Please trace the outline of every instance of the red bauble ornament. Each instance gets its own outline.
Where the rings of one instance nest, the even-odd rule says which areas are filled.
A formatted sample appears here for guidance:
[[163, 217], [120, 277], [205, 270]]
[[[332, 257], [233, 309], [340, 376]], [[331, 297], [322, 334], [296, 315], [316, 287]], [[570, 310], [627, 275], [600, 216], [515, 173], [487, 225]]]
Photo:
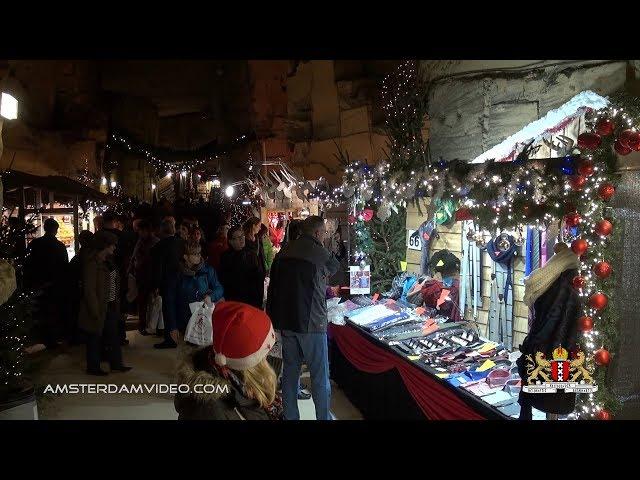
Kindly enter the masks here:
[[572, 189], [572, 190], [577, 191], [583, 190], [582, 189], [586, 183], [586, 177], [585, 177], [581, 175], [577, 175], [570, 178], [570, 185]]
[[582, 239], [577, 239], [573, 241], [571, 245], [571, 249], [575, 254], [579, 256], [583, 255], [587, 251], [588, 247], [588, 244], [586, 240]]
[[573, 287], [577, 289], [579, 289], [583, 288], [586, 282], [585, 278], [579, 275], [573, 277], [572, 282]]
[[593, 174], [595, 170], [594, 162], [591, 160], [583, 160], [578, 168], [578, 173], [582, 176], [587, 177], [593, 175]]
[[351, 226], [352, 225], [356, 223], [356, 217], [353, 215], [349, 215], [348, 218], [348, 222]]
[[596, 124], [595, 131], [599, 136], [607, 136], [614, 132], [615, 127], [615, 123], [610, 119], [606, 118], [601, 120]]
[[372, 220], [374, 214], [373, 210], [369, 209], [364, 209], [362, 213], [362, 215], [364, 219], [365, 222], [368, 222]]
[[635, 131], [630, 137], [627, 142], [628, 147], [635, 151], [640, 151], [640, 132]]
[[602, 185], [601, 185], [598, 190], [598, 195], [602, 200], [607, 201], [612, 197], [615, 192], [615, 187], [610, 183], [606, 183]]
[[614, 144], [614, 150], [620, 155], [625, 156], [629, 154], [633, 150], [629, 147], [624, 145], [619, 141], [621, 140], [617, 140]]
[[593, 150], [599, 147], [601, 143], [601, 137], [596, 133], [585, 132], [579, 135], [577, 141], [578, 139], [578, 147], [581, 149]]
[[578, 329], [583, 332], [590, 331], [593, 329], [593, 321], [591, 317], [587, 316], [583, 316], [579, 318], [578, 323]]
[[609, 263], [605, 261], [601, 261], [601, 262], [596, 263], [593, 268], [593, 270], [596, 275], [597, 276], [602, 279], [608, 278], [611, 274], [612, 273], [612, 269]]
[[606, 421], [610, 421], [612, 418], [611, 414], [606, 410], [602, 409], [596, 414], [596, 417], [600, 420]]
[[599, 292], [592, 295], [589, 300], [589, 306], [597, 310], [602, 310], [607, 306], [608, 302], [608, 298], [604, 293]]
[[619, 134], [616, 140], [616, 142], [625, 147], [626, 147], [630, 148], [629, 141], [633, 139], [634, 137], [634, 131], [630, 129], [625, 129]]
[[599, 221], [596, 225], [595, 232], [602, 236], [607, 236], [611, 234], [612, 232], [613, 227], [612, 223], [605, 219]]
[[577, 227], [581, 220], [581, 216], [577, 213], [573, 212], [575, 213], [570, 213], [564, 216], [565, 224], [569, 227]]
[[605, 349], [600, 349], [596, 351], [594, 355], [594, 359], [597, 364], [601, 366], [605, 366], [609, 364], [611, 359], [610, 357], [610, 353]]
[[474, 218], [469, 208], [464, 207], [459, 209], [455, 212], [455, 221], [458, 221], [473, 220]]

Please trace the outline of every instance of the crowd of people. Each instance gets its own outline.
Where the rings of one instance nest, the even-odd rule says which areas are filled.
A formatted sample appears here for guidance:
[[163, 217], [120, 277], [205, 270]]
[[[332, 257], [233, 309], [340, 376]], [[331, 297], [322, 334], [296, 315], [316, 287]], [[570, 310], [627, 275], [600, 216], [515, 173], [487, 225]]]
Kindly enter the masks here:
[[[163, 340], [153, 346], [158, 349], [179, 349], [178, 382], [190, 384], [196, 382], [228, 386], [231, 394], [207, 396], [205, 402], [194, 393], [176, 396], [175, 403], [180, 418], [272, 418], [299, 419], [298, 400], [313, 396], [317, 419], [331, 420], [328, 359], [326, 294], [328, 280], [340, 269], [340, 262], [324, 247], [325, 223], [319, 216], [290, 221], [278, 253], [269, 238], [269, 229], [256, 217], [251, 217], [242, 224], [231, 226], [225, 217], [206, 236], [195, 217], [183, 216], [178, 223], [173, 215], [139, 215], [132, 219], [107, 212], [94, 220], [95, 233], [85, 230], [79, 234], [80, 248], [69, 263], [66, 248], [56, 237], [58, 225], [51, 217], [44, 222], [45, 235], [30, 242], [25, 270], [25, 286], [40, 291], [38, 311], [41, 321], [40, 337], [47, 347], [55, 348], [61, 344], [86, 344], [86, 373], [102, 376], [130, 370], [123, 360], [123, 346], [127, 346], [126, 329], [127, 314], [134, 308], [138, 316], [138, 332], [142, 335], [158, 335]], [[193, 301], [212, 307], [213, 345], [198, 347], [184, 340]], [[148, 329], [150, 306], [160, 297], [162, 306], [162, 328]], [[301, 388], [300, 377], [303, 363], [307, 365], [311, 376], [311, 395]], [[108, 362], [110, 370], [102, 370], [101, 362]]]

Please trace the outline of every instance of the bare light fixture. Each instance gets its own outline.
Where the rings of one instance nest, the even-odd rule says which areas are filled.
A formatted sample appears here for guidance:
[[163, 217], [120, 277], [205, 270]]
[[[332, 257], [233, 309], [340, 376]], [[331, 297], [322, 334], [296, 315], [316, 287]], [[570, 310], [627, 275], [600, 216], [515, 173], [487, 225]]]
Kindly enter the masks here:
[[212, 186], [215, 188], [219, 188], [221, 187], [221, 183], [219, 179], [219, 178], [216, 177], [212, 179]]
[[156, 185], [155, 184], [151, 184], [151, 189], [154, 190], [156, 189]]
[[106, 185], [107, 183], [107, 179], [104, 177], [102, 177], [101, 180], [102, 185]]
[[111, 188], [115, 188], [117, 185], [116, 181], [111, 181], [110, 186], [111, 184]]
[[18, 118], [18, 100], [22, 101], [24, 97], [24, 89], [21, 83], [16, 78], [12, 72], [8, 72], [10, 73], [0, 80], [0, 117], [9, 120], [14, 120]]
[[9, 120], [13, 120], [17, 119], [18, 113], [18, 103], [17, 99], [8, 93], [2, 91], [0, 98], [0, 115], [4, 118]]
[[231, 185], [227, 187], [226, 186], [225, 192], [226, 196], [230, 198], [231, 197], [233, 196], [235, 192], [235, 188]]

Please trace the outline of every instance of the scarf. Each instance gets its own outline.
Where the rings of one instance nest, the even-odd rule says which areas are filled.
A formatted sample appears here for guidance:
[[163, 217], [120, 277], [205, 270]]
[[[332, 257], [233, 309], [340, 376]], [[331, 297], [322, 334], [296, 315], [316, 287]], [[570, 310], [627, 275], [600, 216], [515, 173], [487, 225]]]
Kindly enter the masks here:
[[551, 257], [551, 259], [542, 267], [534, 270], [532, 274], [525, 278], [524, 283], [525, 285], [524, 302], [527, 306], [531, 307], [540, 296], [545, 293], [557, 278], [565, 271], [571, 269], [580, 269], [580, 261], [578, 256], [569, 249], [565, 248]]
[[182, 274], [186, 276], [194, 276], [199, 272], [202, 267], [204, 263], [204, 261], [201, 256], [200, 262], [195, 266], [189, 267], [185, 264], [184, 260], [180, 262], [180, 269]]

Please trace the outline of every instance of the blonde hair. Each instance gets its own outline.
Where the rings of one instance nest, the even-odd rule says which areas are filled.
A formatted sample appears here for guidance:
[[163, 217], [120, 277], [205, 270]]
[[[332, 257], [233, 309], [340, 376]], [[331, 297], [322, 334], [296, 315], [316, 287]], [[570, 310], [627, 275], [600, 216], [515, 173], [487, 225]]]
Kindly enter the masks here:
[[276, 395], [277, 377], [273, 369], [265, 358], [255, 366], [242, 372], [244, 386], [247, 396], [257, 401], [263, 408], [273, 403]]

